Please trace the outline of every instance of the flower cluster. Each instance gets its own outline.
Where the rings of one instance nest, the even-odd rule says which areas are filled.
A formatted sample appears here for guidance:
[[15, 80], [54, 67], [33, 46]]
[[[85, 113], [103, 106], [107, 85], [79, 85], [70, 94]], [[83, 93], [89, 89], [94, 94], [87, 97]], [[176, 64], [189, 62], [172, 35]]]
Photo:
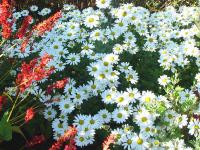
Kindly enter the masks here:
[[[121, 146], [125, 149], [133, 150], [158, 149], [172, 149], [189, 150], [196, 145], [187, 143], [197, 143], [200, 136], [200, 105], [199, 101], [200, 85], [200, 51], [196, 42], [199, 31], [195, 23], [199, 16], [198, 15], [200, 8], [194, 7], [180, 7], [178, 10], [172, 7], [167, 7], [165, 11], [160, 12], [150, 13], [147, 9], [140, 7], [136, 7], [132, 4], [124, 4], [117, 8], [111, 7], [111, 0], [97, 0], [96, 2], [98, 9], [88, 8], [81, 11], [70, 5], [64, 5], [63, 10], [57, 13], [51, 18], [55, 22], [54, 24], [43, 22], [34, 31], [33, 35], [41, 36], [36, 43], [27, 46], [22, 55], [19, 44], [4, 53], [11, 57], [25, 58], [35, 54], [43, 58], [39, 65], [37, 59], [32, 60], [30, 64], [23, 64], [20, 75], [18, 73], [17, 82], [21, 92], [28, 91], [34, 96], [40, 97], [38, 98], [46, 107], [44, 111], [44, 117], [51, 122], [54, 133], [54, 138], [58, 141], [52, 149], [60, 148], [63, 143], [63, 136], [70, 125], [74, 125], [77, 131], [71, 143], [79, 147], [87, 146], [94, 143], [97, 132], [97, 130], [109, 132], [112, 136], [103, 144], [107, 149], [110, 143]], [[152, 89], [143, 85], [143, 74], [139, 71], [143, 66], [138, 63], [143, 56], [153, 57], [158, 64], [160, 72], [157, 81], [156, 86]], [[193, 69], [190, 81], [185, 85], [184, 80], [185, 74], [190, 74], [188, 69]], [[54, 78], [49, 77], [49, 73], [54, 73]], [[14, 40], [4, 46], [6, 47], [16, 41]], [[49, 59], [43, 62], [47, 55]], [[152, 68], [144, 68], [147, 70], [152, 70]], [[54, 72], [50, 69], [45, 68], [54, 68]], [[40, 83], [32, 82], [41, 80]], [[69, 149], [67, 145], [65, 149]], [[64, 88], [64, 90], [58, 90]]]
[[51, 57], [47, 54], [41, 58], [40, 62], [38, 62], [38, 59], [34, 59], [28, 64], [25, 63], [25, 62], [22, 64], [21, 71], [17, 76], [16, 83], [19, 88], [20, 92], [22, 93], [35, 81], [39, 81], [47, 77], [52, 73], [54, 69], [52, 68], [47, 68], [46, 66], [49, 61], [50, 61]]
[[11, 16], [12, 15], [11, 10], [12, 7], [8, 0], [2, 0], [2, 3], [0, 5], [0, 24], [2, 27], [2, 34], [1, 34], [3, 38], [7, 39], [10, 38], [12, 31], [12, 23], [13, 22], [9, 21], [9, 19]]

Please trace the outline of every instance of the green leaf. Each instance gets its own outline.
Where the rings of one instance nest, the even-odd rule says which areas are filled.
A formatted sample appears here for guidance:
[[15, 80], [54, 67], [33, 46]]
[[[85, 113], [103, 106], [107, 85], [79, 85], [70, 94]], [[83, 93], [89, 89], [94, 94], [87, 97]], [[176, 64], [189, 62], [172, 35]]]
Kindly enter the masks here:
[[12, 139], [12, 127], [10, 123], [8, 122], [7, 121], [7, 116], [8, 118], [7, 111], [2, 118], [0, 122], [0, 139], [3, 140], [8, 141]]

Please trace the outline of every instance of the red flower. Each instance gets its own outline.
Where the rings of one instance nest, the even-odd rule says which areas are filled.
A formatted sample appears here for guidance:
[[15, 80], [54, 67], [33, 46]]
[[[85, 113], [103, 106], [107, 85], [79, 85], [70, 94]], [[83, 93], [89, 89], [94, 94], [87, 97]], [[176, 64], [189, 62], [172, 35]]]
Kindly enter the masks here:
[[74, 138], [77, 133], [77, 129], [74, 127], [69, 127], [69, 128], [65, 133], [65, 134], [58, 139], [51, 147], [49, 150], [60, 150], [63, 145], [63, 143], [67, 141], [68, 139], [69, 141], [69, 145], [64, 147], [69, 148], [64, 150], [77, 150], [75, 149], [68, 149], [71, 148], [75, 148], [75, 143]]
[[109, 147], [111, 143], [112, 145], [115, 141], [116, 135], [112, 134], [111, 134], [104, 140], [103, 145], [103, 150], [109, 150]]
[[23, 21], [21, 27], [19, 28], [17, 34], [16, 32], [16, 37], [20, 39], [23, 39], [21, 38], [25, 37], [25, 35], [30, 24], [32, 20], [32, 17], [30, 16], [26, 16]]
[[46, 31], [50, 31], [54, 26], [58, 19], [62, 17], [62, 15], [61, 11], [59, 11], [57, 12], [47, 19], [37, 25], [33, 27], [33, 31], [35, 31], [39, 34], [37, 35], [43, 35]]
[[6, 39], [10, 38], [12, 34], [12, 22], [9, 22], [8, 19], [12, 16], [11, 9], [12, 11], [12, 7], [8, 1], [9, 0], [2, 0], [2, 3], [0, 5], [0, 24], [2, 27], [2, 37]]
[[28, 141], [26, 145], [27, 148], [29, 148], [42, 143], [46, 140], [45, 139], [44, 135], [37, 135], [39, 136], [35, 136]]
[[30, 36], [30, 35], [26, 37], [23, 41], [21, 45], [20, 51], [23, 52], [25, 52], [25, 50], [28, 44], [29, 44]]
[[47, 77], [53, 72], [54, 68], [47, 68], [46, 66], [49, 61], [50, 61], [51, 57], [47, 54], [40, 59], [36, 58], [32, 60], [31, 60], [29, 64], [27, 64], [24, 62], [21, 67], [21, 74], [20, 72], [17, 76], [16, 83], [18, 86], [21, 93], [25, 91], [34, 81], [39, 81]]
[[5, 96], [0, 96], [0, 111], [1, 111], [4, 104], [6, 103], [7, 99]]
[[35, 112], [33, 108], [32, 107], [28, 109], [27, 108], [26, 113], [25, 118], [24, 118], [26, 123], [33, 119], [35, 115]]
[[28, 45], [31, 35], [32, 37], [33, 32], [37, 32], [39, 36], [40, 35], [43, 35], [46, 31], [50, 31], [53, 27], [58, 19], [61, 18], [61, 13], [62, 15], [61, 11], [60, 11], [56, 13], [47, 19], [40, 23], [34, 26], [33, 27], [31, 31], [30, 31], [25, 39], [22, 43], [21, 47], [20, 51], [21, 49], [21, 52], [24, 52], [27, 45]]
[[52, 89], [61, 89], [65, 87], [65, 86], [68, 82], [68, 78], [64, 78], [64, 79], [56, 81], [54, 84], [48, 86], [46, 92], [47, 90], [48, 95], [49, 94], [54, 90]]

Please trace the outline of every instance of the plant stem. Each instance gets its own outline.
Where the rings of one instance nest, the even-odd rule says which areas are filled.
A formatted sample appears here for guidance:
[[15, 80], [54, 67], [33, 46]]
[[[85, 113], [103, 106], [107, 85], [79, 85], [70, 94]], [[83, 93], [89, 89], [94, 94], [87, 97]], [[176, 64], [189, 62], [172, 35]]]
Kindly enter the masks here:
[[6, 40], [3, 40], [0, 45], [1, 47], [3, 45]]
[[5, 92], [3, 94], [7, 96], [9, 99], [9, 101], [10, 99], [13, 104], [13, 100], [10, 95]]
[[20, 119], [10, 123], [13, 125], [17, 125], [16, 124], [21, 122], [25, 119], [24, 118], [20, 118]]
[[25, 113], [25, 112], [21, 114], [14, 118], [9, 121], [12, 122], [21, 117], [26, 114]]
[[30, 92], [26, 93], [28, 94], [15, 106], [17, 107], [29, 96]]
[[13, 68], [19, 64], [20, 63], [16, 63], [14, 66], [13, 63], [11, 67], [0, 79], [0, 83], [8, 77], [7, 75], [8, 75]]
[[7, 122], [8, 122], [11, 116], [16, 105], [19, 97], [19, 91], [17, 94], [17, 97], [12, 107], [8, 117]]

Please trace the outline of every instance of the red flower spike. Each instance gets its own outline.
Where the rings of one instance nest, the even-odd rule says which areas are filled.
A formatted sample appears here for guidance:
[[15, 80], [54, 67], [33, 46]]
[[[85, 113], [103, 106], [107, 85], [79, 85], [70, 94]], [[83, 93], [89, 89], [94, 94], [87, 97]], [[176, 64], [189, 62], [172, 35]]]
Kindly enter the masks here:
[[62, 17], [62, 13], [63, 12], [59, 11], [57, 12], [47, 19], [37, 25], [33, 27], [33, 31], [35, 31], [39, 34], [37, 35], [43, 35], [46, 31], [50, 31], [54, 26], [58, 19]]
[[33, 119], [35, 115], [35, 112], [33, 108], [32, 107], [28, 109], [27, 108], [26, 113], [25, 118], [24, 118], [26, 123]]
[[0, 5], [0, 24], [2, 27], [2, 37], [6, 39], [10, 38], [12, 34], [12, 22], [9, 22], [8, 19], [12, 16], [11, 9], [12, 11], [12, 7], [11, 4], [7, 1], [9, 0], [2, 0], [2, 3]]
[[60, 10], [59, 12], [56, 13], [47, 19], [40, 23], [34, 26], [33, 27], [31, 31], [30, 31], [25, 39], [22, 43], [21, 47], [20, 51], [21, 49], [21, 52], [24, 52], [26, 48], [27, 44], [28, 45], [31, 35], [32, 37], [33, 32], [35, 32], [39, 35], [41, 36], [42, 35], [47, 31], [50, 31], [54, 26], [58, 19], [61, 18], [62, 15], [60, 14], [62, 14]]
[[31, 86], [31, 84], [35, 81], [39, 81], [49, 76], [54, 70], [54, 68], [46, 68], [47, 63], [50, 61], [51, 57], [47, 54], [45, 54], [40, 60], [37, 58], [31, 60], [29, 64], [27, 64], [24, 62], [21, 67], [21, 74], [20, 72], [17, 76], [16, 83], [18, 86], [21, 93], [23, 93], [27, 88]]
[[54, 88], [55, 89], [60, 89], [64, 88], [67, 83], [69, 82], [68, 79], [69, 78], [64, 78], [61, 80], [56, 81], [54, 84], [48, 86], [46, 92], [49, 94], [51, 94]]
[[19, 28], [17, 34], [16, 32], [16, 37], [20, 39], [23, 39], [21, 38], [25, 37], [25, 35], [32, 20], [32, 17], [30, 16], [26, 16], [23, 21], [21, 27]]

